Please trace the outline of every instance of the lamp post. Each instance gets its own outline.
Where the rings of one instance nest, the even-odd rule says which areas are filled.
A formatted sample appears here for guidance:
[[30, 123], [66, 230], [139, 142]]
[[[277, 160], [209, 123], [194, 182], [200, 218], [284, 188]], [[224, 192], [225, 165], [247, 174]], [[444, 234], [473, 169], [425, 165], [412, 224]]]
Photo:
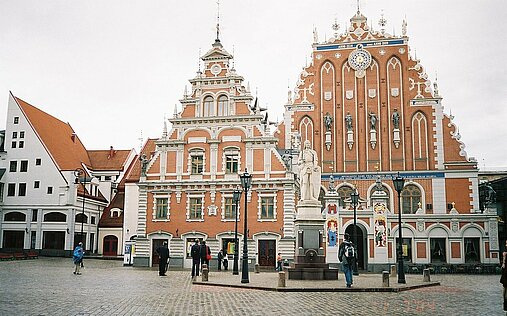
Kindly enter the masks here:
[[241, 191], [238, 186], [234, 191], [233, 194], [233, 200], [235, 207], [235, 228], [234, 247], [233, 268], [233, 275], [239, 275], [238, 266], [238, 261], [239, 257], [238, 253], [239, 249], [238, 232], [238, 204], [240, 200], [241, 196]]
[[401, 214], [402, 210], [401, 205], [401, 191], [403, 190], [404, 186], [405, 179], [399, 175], [399, 171], [397, 176], [392, 179], [396, 191], [397, 191], [398, 195], [398, 206], [399, 240], [397, 247], [398, 271], [398, 283], [406, 284], [405, 276], [403, 260], [403, 256], [402, 245], [403, 242], [402, 237], [402, 218]]
[[[357, 225], [356, 220], [357, 222], [357, 216], [356, 212], [359, 199], [359, 195], [358, 191], [354, 187], [354, 191], [350, 194], [351, 200], [354, 210], [354, 222], [353, 237], [353, 241], [354, 245], [356, 248], [356, 257], [357, 255], [357, 251], [358, 247], [357, 240]], [[355, 275], [359, 275], [358, 271], [357, 256], [355, 262], [354, 260], [353, 273]]]
[[[85, 204], [86, 184], [86, 180], [85, 171], [81, 168], [76, 168], [74, 172], [75, 178], [76, 176], [75, 182], [76, 184], [80, 183], [83, 184], [82, 209], [81, 225], [80, 242], [86, 243], [83, 239], [84, 228], [85, 208]], [[80, 176], [82, 176], [82, 182], [80, 177]], [[77, 192], [76, 195], [77, 197]]]
[[247, 169], [245, 167], [245, 172], [240, 176], [241, 184], [245, 193], [244, 229], [244, 241], [243, 245], [242, 264], [242, 272], [241, 283], [249, 283], [248, 262], [248, 258], [247, 235], [247, 216], [248, 218], [247, 211], [247, 194], [251, 184], [252, 175], [248, 173]]

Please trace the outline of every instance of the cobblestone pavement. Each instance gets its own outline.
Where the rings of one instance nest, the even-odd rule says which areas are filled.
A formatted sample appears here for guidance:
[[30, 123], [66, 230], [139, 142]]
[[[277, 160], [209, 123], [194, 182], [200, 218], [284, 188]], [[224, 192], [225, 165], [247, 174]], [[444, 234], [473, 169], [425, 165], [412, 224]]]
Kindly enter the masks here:
[[[35, 260], [9, 261], [0, 262], [0, 315], [227, 315], [417, 315], [503, 315], [501, 288], [498, 275], [433, 275], [431, 281], [440, 281], [442, 285], [396, 293], [364, 292], [296, 292], [286, 293], [237, 288], [192, 285], [189, 271], [169, 271], [167, 277], [158, 277], [158, 270], [124, 267], [121, 261], [113, 261], [85, 259], [85, 268], [80, 276], [72, 274], [73, 266], [70, 258], [40, 258]], [[227, 272], [212, 272], [209, 280], [225, 278]], [[277, 278], [276, 273], [261, 273], [263, 278]], [[338, 282], [343, 283], [342, 274]], [[236, 276], [239, 284], [241, 276]], [[252, 273], [251, 280], [257, 277]]]

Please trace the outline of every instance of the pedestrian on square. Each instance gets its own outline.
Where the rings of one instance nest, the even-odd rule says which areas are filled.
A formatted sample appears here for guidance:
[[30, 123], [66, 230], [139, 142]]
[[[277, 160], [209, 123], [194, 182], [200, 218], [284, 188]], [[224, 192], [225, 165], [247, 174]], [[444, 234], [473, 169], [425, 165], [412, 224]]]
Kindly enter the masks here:
[[209, 263], [211, 259], [211, 252], [209, 246], [207, 246], [205, 241], [202, 241], [200, 252], [201, 258], [201, 265], [206, 264], [209, 270]]
[[158, 254], [159, 258], [159, 276], [166, 276], [166, 274], [168, 263], [169, 255], [168, 242], [164, 240], [163, 244], [156, 249], [156, 253]]
[[77, 246], [75, 248], [73, 254], [73, 262], [75, 266], [74, 274], [81, 275], [81, 274], [80, 270], [82, 261], [84, 254], [83, 246], [82, 242], [79, 242]]
[[224, 256], [223, 255], [223, 249], [221, 249], [218, 253], [217, 257], [218, 265], [218, 271], [221, 271], [222, 261]]
[[191, 274], [192, 278], [199, 276], [200, 262], [200, 257], [201, 259], [200, 253], [200, 249], [199, 240], [195, 238], [195, 243], [191, 248], [192, 266], [192, 270]]
[[344, 235], [344, 241], [340, 244], [338, 254], [339, 261], [342, 263], [342, 269], [344, 273], [346, 282], [347, 289], [351, 287], [353, 283], [352, 274], [353, 267], [355, 263], [356, 258], [355, 249], [353, 244], [350, 240], [350, 236], [347, 232]]
[[507, 313], [507, 239], [505, 242], [505, 247], [504, 251], [502, 255], [502, 272], [500, 282], [502, 283], [503, 287], [503, 308]]
[[225, 271], [229, 270], [228, 269], [228, 255], [226, 250], [224, 248], [223, 253], [223, 266]]
[[282, 265], [283, 261], [280, 251], [277, 256], [277, 266], [276, 270], [279, 272], [283, 271], [282, 270]]

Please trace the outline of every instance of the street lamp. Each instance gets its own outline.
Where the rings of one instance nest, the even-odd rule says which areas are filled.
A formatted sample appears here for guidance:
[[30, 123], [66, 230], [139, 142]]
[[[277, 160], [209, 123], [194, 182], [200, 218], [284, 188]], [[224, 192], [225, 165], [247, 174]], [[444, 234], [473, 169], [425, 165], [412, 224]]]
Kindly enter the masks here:
[[[83, 191], [82, 202], [83, 200], [82, 207], [81, 227], [80, 242], [86, 243], [83, 239], [83, 229], [85, 214], [85, 204], [86, 184], [86, 176], [85, 171], [81, 168], [77, 168], [74, 172], [75, 177], [75, 182], [76, 184], [81, 183], [83, 184]], [[82, 178], [79, 177], [82, 176]], [[77, 192], [76, 195], [77, 197]]]
[[[354, 245], [356, 248], [356, 255], [357, 253], [358, 246], [357, 241], [357, 230], [356, 232], [357, 226], [357, 222], [356, 224], [357, 218], [356, 212], [359, 199], [359, 195], [358, 191], [354, 187], [354, 191], [350, 194], [351, 200], [354, 210], [354, 220], [353, 241]], [[353, 267], [353, 274], [355, 275], [359, 275], [358, 271], [357, 256]]]
[[247, 229], [248, 231], [247, 224], [247, 194], [249, 189], [251, 185], [252, 175], [248, 173], [247, 169], [245, 167], [245, 172], [240, 176], [241, 184], [245, 193], [244, 228], [244, 241], [243, 245], [242, 264], [242, 274], [241, 283], [249, 283], [248, 264], [248, 258], [247, 235]]
[[392, 179], [395, 189], [398, 194], [398, 206], [399, 240], [397, 247], [398, 267], [398, 283], [406, 284], [405, 276], [403, 260], [402, 242], [402, 218], [401, 214], [402, 210], [401, 205], [401, 192], [404, 187], [405, 178], [401, 177], [399, 171], [397, 176]]
[[234, 247], [233, 268], [233, 275], [239, 275], [238, 266], [238, 261], [239, 257], [238, 253], [239, 249], [238, 234], [238, 204], [240, 200], [241, 196], [241, 191], [239, 187], [240, 186], [237, 186], [233, 193], [233, 200], [235, 207], [235, 228]]

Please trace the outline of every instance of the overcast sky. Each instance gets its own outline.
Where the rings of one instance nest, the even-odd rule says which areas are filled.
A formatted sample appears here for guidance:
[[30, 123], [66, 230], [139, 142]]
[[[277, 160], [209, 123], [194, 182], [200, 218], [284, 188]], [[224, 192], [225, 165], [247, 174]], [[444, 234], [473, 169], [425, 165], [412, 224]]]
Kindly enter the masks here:
[[[5, 127], [8, 91], [63, 121], [70, 123], [88, 149], [107, 149], [111, 145], [118, 149], [139, 149], [142, 137], [161, 137], [164, 117], [169, 117], [198, 68], [198, 56], [210, 49], [215, 37], [217, 4], [215, 0], [108, 1], [104, 0], [16, 1], [0, 0], [0, 129]], [[400, 35], [403, 18], [407, 19], [409, 44], [432, 80], [437, 76], [445, 113], [452, 111], [468, 156], [476, 157], [480, 168], [507, 168], [507, 73], [504, 59], [507, 54], [507, 6], [504, 0], [361, 0], [361, 11], [377, 31], [382, 9], [388, 22], [387, 31]], [[332, 35], [331, 26], [336, 18], [342, 30], [356, 11], [356, 0], [220, 0], [221, 40], [225, 48], [235, 55], [235, 68], [250, 84], [253, 93], [257, 92], [261, 106], [268, 106], [271, 119], [281, 119], [289, 85], [292, 91], [301, 69], [310, 58], [313, 26], [317, 28], [321, 40]]]

